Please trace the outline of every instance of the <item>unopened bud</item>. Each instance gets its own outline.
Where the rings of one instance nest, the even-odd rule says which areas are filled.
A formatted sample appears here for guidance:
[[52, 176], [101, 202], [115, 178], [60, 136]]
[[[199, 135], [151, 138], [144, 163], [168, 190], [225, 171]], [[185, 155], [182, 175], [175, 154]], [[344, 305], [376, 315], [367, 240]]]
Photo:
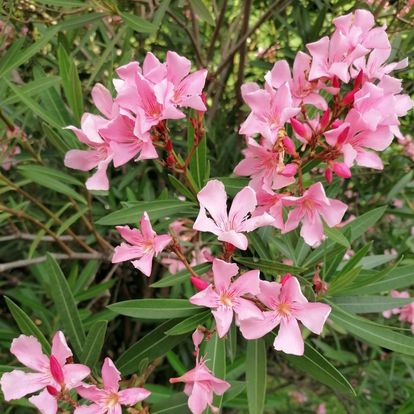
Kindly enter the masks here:
[[331, 81], [332, 82], [332, 86], [336, 88], [339, 88], [340, 86], [340, 81], [338, 77], [336, 76], [334, 76]]
[[323, 114], [320, 121], [320, 127], [323, 131], [326, 128], [329, 122], [330, 118], [330, 110], [328, 107], [325, 112]]
[[52, 355], [50, 357], [50, 371], [55, 381], [59, 384], [63, 384], [64, 382], [64, 376], [62, 368], [60, 364], [56, 358]]
[[297, 165], [292, 163], [288, 164], [287, 164], [283, 170], [278, 174], [280, 174], [287, 177], [292, 177], [296, 174], [297, 170]]
[[343, 144], [347, 137], [349, 132], [349, 126], [348, 126], [344, 128], [344, 129], [339, 135], [337, 139], [337, 144], [339, 145]]
[[280, 283], [283, 285], [293, 276], [289, 273], [286, 273], [282, 278]]
[[325, 169], [325, 177], [326, 181], [330, 184], [332, 182], [333, 176], [332, 171], [329, 167]]
[[335, 162], [333, 165], [333, 170], [337, 176], [344, 178], [349, 178], [353, 175], [352, 174], [349, 168], [345, 163], [341, 162]]
[[166, 159], [166, 164], [167, 162], [168, 167], [170, 167], [174, 166], [175, 162], [174, 157], [173, 158], [172, 154], [169, 154]]
[[282, 140], [283, 145], [285, 149], [288, 154], [292, 155], [296, 154], [296, 149], [294, 144], [292, 140], [287, 136], [285, 136]]
[[305, 137], [307, 133], [306, 129], [303, 124], [294, 118], [291, 118], [290, 121], [292, 128], [295, 133], [301, 137]]
[[354, 89], [346, 94], [341, 103], [342, 105], [346, 106], [351, 105], [354, 101], [354, 96], [357, 91], [357, 90]]
[[363, 80], [363, 76], [364, 74], [362, 68], [355, 79], [354, 86], [355, 87], [352, 89], [357, 90], [359, 89], [361, 85]]
[[166, 151], [169, 153], [171, 152], [173, 148], [173, 144], [171, 140], [169, 139], [168, 139], [165, 146]]
[[204, 280], [200, 278], [192, 276], [190, 279], [193, 285], [197, 290], [201, 291], [208, 287], [209, 283]]
[[58, 395], [58, 390], [54, 387], [50, 385], [47, 385], [46, 388], [49, 394], [55, 397]]

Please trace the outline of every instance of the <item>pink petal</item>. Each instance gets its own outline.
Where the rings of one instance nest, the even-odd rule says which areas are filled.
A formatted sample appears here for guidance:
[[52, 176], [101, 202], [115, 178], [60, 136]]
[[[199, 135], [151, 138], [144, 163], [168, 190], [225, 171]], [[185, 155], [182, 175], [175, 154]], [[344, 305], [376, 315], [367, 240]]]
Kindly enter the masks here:
[[169, 235], [159, 235], [154, 238], [154, 249], [156, 254], [157, 254], [164, 250], [170, 243], [172, 239], [171, 238]]
[[294, 303], [292, 302], [301, 303], [306, 303], [308, 302], [306, 298], [302, 293], [298, 279], [295, 277], [289, 277], [283, 285], [281, 290], [280, 299], [281, 302]]
[[217, 308], [217, 310], [213, 311], [212, 312], [216, 322], [216, 326], [217, 332], [219, 337], [222, 338], [226, 335], [230, 327], [233, 317], [233, 309], [230, 307], [226, 307], [222, 306], [222, 307]]
[[130, 388], [120, 391], [118, 394], [120, 398], [119, 397], [119, 402], [124, 405], [134, 405], [138, 402], [143, 400], [148, 397], [151, 393], [151, 392], [143, 388]]
[[224, 185], [223, 183], [217, 180], [210, 180], [206, 185], [197, 195], [197, 197], [201, 205], [208, 210], [213, 219], [217, 224], [222, 222], [223, 220], [227, 220], [227, 196]]
[[113, 406], [108, 408], [108, 410], [106, 414], [122, 414], [122, 406], [119, 404], [117, 404]]
[[238, 277], [236, 281], [231, 286], [232, 291], [236, 292], [238, 296], [240, 296], [249, 293], [253, 295], [256, 295], [260, 293], [260, 289], [259, 285], [260, 279], [259, 280], [260, 270], [252, 270], [245, 273]]
[[98, 108], [100, 112], [108, 118], [112, 118], [112, 112], [113, 100], [110, 91], [101, 84], [97, 83], [93, 88], [91, 94], [92, 94], [92, 98], [96, 107]]
[[145, 275], [149, 277], [150, 277], [152, 269], [152, 263], [154, 255], [154, 251], [152, 250], [148, 252], [143, 256], [143, 257], [138, 260], [136, 260], [132, 261], [133, 266], [138, 269]]
[[143, 242], [143, 237], [141, 233], [138, 229], [134, 228], [132, 230], [129, 226], [125, 225], [127, 226], [116, 226], [117, 231], [118, 231], [123, 239], [124, 239], [129, 243], [133, 245], [141, 245]]
[[195, 382], [193, 386], [191, 394], [188, 400], [188, 406], [192, 414], [202, 414], [208, 405], [212, 403], [213, 398], [213, 394], [212, 390], [203, 384], [199, 383], [200, 382]]
[[140, 221], [140, 229], [142, 233], [144, 240], [152, 240], [156, 234], [152, 227], [149, 216], [147, 212], [144, 212]]
[[18, 370], [13, 370], [12, 372], [4, 373], [0, 381], [1, 388], [5, 399], [7, 401], [21, 398], [28, 394], [35, 392], [49, 385], [51, 381], [51, 377], [46, 374], [40, 373], [28, 373]]
[[195, 222], [194, 221], [193, 229], [204, 232], [210, 232], [216, 235], [217, 235], [221, 234], [221, 230], [211, 218], [207, 217], [205, 208], [202, 206], [200, 206], [200, 210]]
[[202, 306], [211, 308], [215, 308], [218, 306], [219, 302], [219, 296], [213, 288], [211, 284], [205, 289], [192, 296], [189, 300], [189, 302], [193, 304], [198, 306]]
[[102, 377], [105, 390], [117, 392], [119, 388], [119, 382], [121, 379], [120, 373], [110, 358], [106, 357], [103, 364], [102, 369]]
[[323, 232], [323, 224], [321, 219], [319, 215], [315, 212], [312, 218], [309, 218], [308, 215], [305, 215], [300, 233], [306, 243], [312, 247], [318, 245], [322, 241], [324, 233]]
[[331, 311], [331, 307], [326, 304], [315, 302], [309, 302], [301, 305], [295, 309], [293, 316], [299, 320], [310, 330], [315, 333], [319, 335], [322, 331], [324, 325]]
[[98, 151], [94, 150], [89, 151], [79, 150], [73, 149], [75, 150], [70, 150], [65, 154], [64, 163], [66, 167], [82, 171], [88, 171], [94, 168], [99, 164], [100, 160], [100, 155]]
[[275, 300], [279, 298], [281, 290], [281, 284], [276, 282], [272, 282], [264, 281], [260, 280], [259, 286], [260, 288], [260, 293], [256, 295], [259, 300], [269, 308], [272, 309], [275, 303]]
[[274, 341], [274, 348], [279, 351], [282, 351], [286, 353], [300, 356], [304, 354], [304, 343], [298, 323], [296, 319], [292, 317], [286, 318], [285, 316], [281, 321], [278, 334]]
[[241, 319], [239, 322], [240, 326], [240, 330], [242, 334], [245, 339], [256, 339], [260, 338], [264, 336], [273, 330], [280, 322], [280, 317], [276, 316], [273, 311], [263, 312], [263, 319], [248, 318], [250, 319]]
[[111, 157], [108, 157], [107, 159], [99, 162], [97, 170], [86, 182], [86, 188], [89, 190], [103, 190], [105, 191], [109, 189], [109, 181], [106, 173], [108, 166], [111, 161]]
[[96, 404], [93, 404], [88, 406], [84, 405], [80, 406], [75, 409], [74, 414], [105, 414], [105, 410], [107, 410], [100, 407], [100, 406]]
[[230, 231], [221, 232], [221, 233], [218, 238], [219, 241], [223, 241], [229, 243], [242, 250], [246, 250], [248, 246], [248, 241], [247, 237], [243, 234], [242, 233], [238, 233], [234, 230], [230, 230]]
[[86, 378], [91, 373], [90, 369], [86, 365], [78, 364], [68, 364], [63, 367], [63, 371], [65, 380], [65, 384], [68, 389], [74, 388], [80, 385], [81, 381]]
[[41, 345], [37, 339], [33, 336], [20, 335], [19, 337], [14, 339], [11, 345], [10, 352], [24, 365], [36, 371], [41, 372], [49, 369], [49, 358], [43, 353]]
[[93, 385], [86, 384], [82, 384], [82, 385], [76, 388], [76, 392], [84, 399], [98, 403], [106, 396], [106, 394], [105, 390], [99, 389], [97, 386]]
[[72, 357], [73, 353], [72, 352], [67, 344], [64, 334], [60, 331], [57, 331], [52, 340], [52, 354], [57, 360], [61, 366], [65, 365], [67, 358]]
[[282, 233], [286, 233], [291, 231], [297, 228], [305, 213], [301, 207], [298, 207], [288, 213], [288, 217], [286, 222], [282, 231]]
[[263, 313], [252, 301], [242, 298], [238, 298], [236, 304], [232, 307], [237, 315], [239, 321], [247, 319], [263, 319]]
[[319, 210], [324, 220], [329, 227], [337, 226], [341, 221], [348, 207], [347, 205], [340, 201], [334, 199], [330, 199], [330, 205], [328, 206], [324, 205], [319, 207]]
[[168, 51], [166, 57], [166, 63], [167, 67], [168, 79], [175, 84], [178, 84], [183, 78], [189, 74], [191, 67], [191, 61], [184, 57], [177, 54], [176, 52]]
[[274, 225], [275, 221], [275, 218], [271, 215], [265, 212], [264, 214], [254, 216], [246, 220], [242, 223], [242, 227], [244, 231], [249, 232], [253, 231], [258, 228], [260, 227]]
[[229, 263], [224, 261], [220, 259], [215, 258], [213, 261], [212, 270], [213, 270], [214, 280], [215, 289], [219, 292], [226, 290], [229, 288], [231, 282], [231, 278], [238, 274], [239, 267], [234, 263]]
[[236, 230], [238, 226], [245, 219], [247, 215], [255, 210], [257, 204], [256, 193], [252, 188], [247, 186], [237, 193], [232, 203], [229, 214], [229, 220], [233, 225]]
[[115, 247], [113, 256], [112, 257], [112, 263], [118, 263], [142, 257], [144, 253], [143, 249], [140, 247], [132, 246], [128, 244], [124, 243], [120, 243], [122, 244], [116, 247]]
[[286, 60], [281, 60], [276, 62], [270, 72], [267, 73], [265, 77], [266, 81], [273, 87], [277, 89], [283, 84], [291, 79], [291, 75], [290, 68]]
[[162, 81], [165, 77], [167, 73], [166, 65], [161, 63], [155, 55], [148, 51], [144, 60], [143, 65], [143, 73], [145, 77], [154, 83], [158, 83]]
[[51, 395], [47, 390], [43, 390], [39, 395], [29, 398], [30, 402], [37, 407], [41, 414], [56, 414], [58, 409], [58, 404], [56, 398]]
[[356, 157], [356, 163], [361, 166], [375, 169], [380, 170], [384, 169], [383, 163], [380, 157], [375, 153], [371, 151], [364, 151], [362, 152], [358, 152], [357, 156]]

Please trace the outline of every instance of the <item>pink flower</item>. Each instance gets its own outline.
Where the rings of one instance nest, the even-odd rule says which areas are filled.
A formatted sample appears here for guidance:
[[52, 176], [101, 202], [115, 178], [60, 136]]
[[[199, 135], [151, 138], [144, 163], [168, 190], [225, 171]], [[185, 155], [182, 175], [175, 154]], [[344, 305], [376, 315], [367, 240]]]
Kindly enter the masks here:
[[274, 349], [296, 355], [303, 355], [304, 351], [304, 343], [298, 323], [298, 320], [311, 331], [316, 334], [320, 334], [331, 310], [330, 306], [319, 302], [310, 303], [303, 295], [297, 278], [288, 275], [283, 278], [282, 283], [262, 281], [260, 281], [260, 292], [256, 297], [270, 309], [263, 312], [264, 320], [256, 319], [248, 319], [240, 320], [240, 328], [243, 335], [246, 339], [256, 339], [262, 337], [273, 330], [275, 327], [279, 326], [279, 330], [274, 342]]
[[219, 337], [225, 336], [229, 329], [235, 312], [239, 321], [247, 318], [262, 318], [261, 312], [254, 303], [243, 296], [250, 294], [255, 296], [259, 291], [259, 270], [252, 270], [247, 272], [238, 277], [236, 281], [232, 282], [232, 277], [236, 276], [239, 269], [237, 265], [233, 263], [228, 263], [219, 259], [214, 259], [213, 264], [214, 285], [210, 285], [205, 289], [190, 298], [190, 303], [200, 306], [208, 307], [214, 309], [212, 312], [216, 322], [216, 327]]
[[[405, 291], [401, 292], [399, 292], [395, 290], [391, 290], [390, 292], [390, 296], [393, 298], [409, 298], [410, 296], [409, 292]], [[383, 312], [383, 316], [386, 318], [390, 318], [393, 315], [400, 314], [402, 309], [403, 308], [392, 308], [394, 309], [390, 309]]]
[[[112, 263], [116, 263], [132, 260], [132, 261], [133, 266], [149, 277], [151, 274], [152, 266], [152, 262], [154, 255], [158, 254], [171, 242], [171, 238], [168, 234], [158, 235], [153, 231], [148, 214], [145, 211], [140, 222], [140, 230], [134, 228], [132, 229], [128, 226], [117, 226], [116, 228], [121, 235], [128, 243], [121, 243], [121, 245], [116, 247], [112, 259]], [[131, 259], [140, 259], [138, 260], [133, 260]]]
[[202, 414], [205, 409], [209, 406], [213, 413], [218, 409], [212, 405], [213, 399], [213, 394], [222, 395], [230, 387], [229, 383], [214, 376], [205, 364], [204, 358], [199, 360], [197, 357], [196, 365], [197, 366], [180, 377], [170, 379], [170, 383], [185, 382], [184, 393], [189, 397], [188, 402], [188, 406], [192, 414]]
[[258, 206], [254, 212], [253, 216], [260, 215], [266, 212], [275, 219], [271, 225], [280, 230], [284, 229], [283, 214], [283, 199], [284, 195], [280, 193], [261, 191], [257, 192], [257, 196]]
[[21, 153], [21, 148], [17, 145], [12, 146], [11, 148], [6, 144], [2, 145], [1, 143], [0, 146], [0, 159], [1, 167], [6, 171], [10, 170], [12, 166], [16, 165], [17, 161], [15, 157], [15, 155], [17, 155]]
[[151, 393], [147, 390], [143, 388], [130, 388], [119, 390], [119, 383], [121, 379], [120, 373], [115, 366], [112, 360], [107, 357], [104, 361], [102, 368], [103, 390], [94, 385], [83, 384], [75, 389], [81, 397], [85, 399], [93, 402], [93, 404], [86, 406], [80, 406], [75, 409], [74, 414], [120, 414], [122, 411], [122, 405], [129, 406], [133, 406], [138, 402], [143, 400], [148, 397]]
[[281, 85], [276, 91], [272, 90], [261, 90], [257, 84], [249, 83], [242, 86], [242, 95], [245, 102], [250, 108], [251, 112], [246, 120], [242, 124], [239, 133], [248, 136], [256, 134], [260, 134], [268, 140], [271, 145], [275, 143], [278, 131], [284, 127], [285, 123], [300, 112], [300, 108], [294, 106], [288, 82]]
[[289, 66], [286, 60], [281, 60], [276, 62], [271, 70], [266, 74], [265, 78], [268, 85], [276, 89], [277, 89], [285, 83], [288, 83], [292, 96], [294, 106], [299, 106], [302, 104], [311, 104], [321, 110], [327, 110], [327, 104], [325, 100], [318, 92], [319, 86], [314, 82], [310, 82], [308, 79], [308, 75], [312, 60], [310, 56], [302, 52], [298, 52], [294, 61], [292, 75]]
[[[247, 217], [253, 213], [256, 207], [257, 203], [255, 191], [250, 187], [245, 187], [235, 196], [229, 213], [227, 213], [227, 196], [223, 183], [217, 180], [210, 180], [202, 190], [197, 195], [200, 205], [200, 211], [193, 227], [195, 230], [213, 233], [218, 236], [218, 240], [229, 243], [242, 250], [246, 250], [248, 246], [248, 242], [247, 237], [242, 233], [252, 231], [259, 227], [272, 224], [274, 219], [266, 213], [262, 215], [250, 218]], [[207, 217], [206, 210], [208, 211], [211, 218]]]
[[253, 138], [247, 138], [247, 148], [242, 151], [245, 157], [234, 169], [234, 173], [239, 176], [250, 176], [251, 178], [249, 185], [257, 191], [263, 188], [264, 190], [269, 191], [273, 189], [279, 189], [287, 186], [295, 182], [294, 176], [285, 174], [286, 167], [283, 161], [284, 154], [276, 149], [266, 141], [261, 146]]
[[29, 401], [37, 407], [42, 414], [55, 414], [58, 409], [58, 404], [56, 398], [52, 394], [56, 394], [64, 388], [68, 390], [72, 389], [79, 385], [83, 379], [90, 374], [90, 370], [87, 366], [79, 364], [67, 363], [68, 358], [72, 357], [72, 353], [66, 342], [65, 338], [62, 332], [58, 331], [53, 338], [52, 343], [52, 350], [50, 358], [42, 352], [41, 343], [33, 336], [21, 335], [17, 338], [13, 340], [10, 351], [23, 365], [31, 369], [33, 372], [26, 372], [19, 370], [14, 370], [10, 373], [6, 373], [1, 377], [0, 384], [6, 401], [18, 399], [41, 390], [43, 390], [40, 394], [30, 397]]
[[347, 205], [338, 200], [327, 198], [323, 187], [321, 183], [317, 182], [309, 187], [301, 197], [288, 196], [283, 198], [283, 204], [286, 206], [295, 206], [294, 210], [290, 211], [282, 233], [289, 232], [298, 227], [299, 223], [302, 222], [302, 226], [300, 234], [304, 239], [306, 243], [312, 246], [316, 246], [323, 238], [323, 225], [321, 216], [329, 227], [337, 226], [341, 221], [344, 214], [347, 209]]

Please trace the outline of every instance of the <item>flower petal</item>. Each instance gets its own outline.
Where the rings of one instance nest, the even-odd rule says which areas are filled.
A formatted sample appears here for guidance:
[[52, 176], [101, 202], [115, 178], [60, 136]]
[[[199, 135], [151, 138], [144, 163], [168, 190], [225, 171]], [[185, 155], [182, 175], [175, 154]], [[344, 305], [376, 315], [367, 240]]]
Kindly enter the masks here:
[[151, 393], [151, 392], [143, 388], [139, 388], [135, 387], [136, 388], [131, 388], [125, 389], [121, 391], [118, 393], [119, 397], [119, 402], [124, 405], [134, 405], [138, 402], [143, 400], [148, 397]]
[[263, 312], [263, 319], [258, 319], [252, 318], [239, 320], [240, 330], [242, 334], [245, 339], [257, 339], [262, 337], [273, 330], [280, 322], [280, 318], [276, 316], [273, 311]]
[[296, 319], [292, 317], [288, 318], [282, 318], [280, 325], [278, 334], [274, 341], [274, 348], [279, 351], [282, 351], [286, 353], [300, 356], [304, 354], [304, 342], [298, 323]]
[[56, 414], [58, 409], [58, 404], [56, 398], [51, 395], [47, 390], [43, 390], [39, 395], [29, 398], [30, 402], [37, 407], [41, 414]]
[[229, 263], [224, 261], [220, 259], [214, 259], [212, 267], [214, 278], [214, 283], [216, 291], [220, 292], [229, 288], [231, 282], [231, 278], [238, 274], [239, 267], [234, 263]]
[[103, 364], [102, 369], [102, 377], [105, 390], [108, 390], [116, 392], [119, 388], [119, 382], [121, 379], [120, 373], [113, 362], [109, 357], [106, 357]]
[[36, 371], [41, 372], [49, 369], [49, 358], [43, 353], [41, 345], [37, 338], [33, 336], [20, 335], [19, 337], [14, 339], [11, 345], [10, 352], [24, 365]]
[[324, 325], [331, 311], [331, 307], [326, 304], [315, 302], [309, 302], [301, 305], [294, 312], [294, 317], [301, 321], [308, 329], [315, 333], [319, 335], [322, 331]]
[[5, 400], [8, 401], [21, 398], [28, 394], [38, 391], [50, 384], [51, 378], [47, 374], [39, 373], [27, 373], [20, 370], [13, 370], [12, 372], [4, 373], [0, 381], [1, 388], [4, 395]]
[[222, 338], [226, 335], [230, 327], [231, 323], [233, 319], [233, 309], [230, 307], [225, 306], [221, 306], [214, 311], [212, 311], [212, 313], [215, 319], [217, 332], [219, 337]]

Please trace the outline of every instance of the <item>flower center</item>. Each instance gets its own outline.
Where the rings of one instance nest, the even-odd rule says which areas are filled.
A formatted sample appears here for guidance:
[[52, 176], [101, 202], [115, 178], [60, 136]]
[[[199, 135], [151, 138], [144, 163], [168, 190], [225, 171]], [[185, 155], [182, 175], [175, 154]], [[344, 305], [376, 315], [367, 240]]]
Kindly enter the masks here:
[[290, 316], [291, 312], [291, 308], [289, 304], [287, 303], [279, 303], [276, 307], [276, 309], [282, 317], [283, 316]]
[[111, 392], [112, 393], [108, 394], [105, 400], [105, 404], [107, 408], [111, 408], [117, 405], [119, 401], [119, 397], [117, 393]]
[[221, 304], [231, 307], [232, 306], [232, 302], [231, 298], [227, 293], [223, 293], [222, 295], [221, 293], [220, 300]]

